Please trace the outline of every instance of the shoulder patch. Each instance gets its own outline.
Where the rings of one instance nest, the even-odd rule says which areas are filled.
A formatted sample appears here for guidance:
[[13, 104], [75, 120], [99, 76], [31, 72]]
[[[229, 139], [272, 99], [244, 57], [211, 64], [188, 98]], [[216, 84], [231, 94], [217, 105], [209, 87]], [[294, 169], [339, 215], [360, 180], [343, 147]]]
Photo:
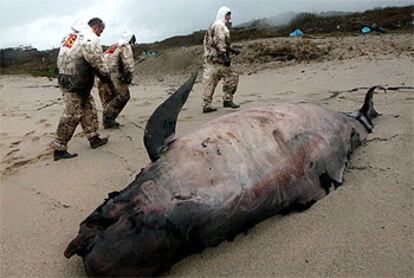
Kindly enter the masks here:
[[72, 47], [78, 36], [76, 35], [78, 34], [71, 34], [64, 40], [63, 45], [63, 47], [69, 48], [73, 48]]
[[118, 46], [119, 45], [115, 44], [113, 45], [104, 52], [106, 54], [113, 54]]

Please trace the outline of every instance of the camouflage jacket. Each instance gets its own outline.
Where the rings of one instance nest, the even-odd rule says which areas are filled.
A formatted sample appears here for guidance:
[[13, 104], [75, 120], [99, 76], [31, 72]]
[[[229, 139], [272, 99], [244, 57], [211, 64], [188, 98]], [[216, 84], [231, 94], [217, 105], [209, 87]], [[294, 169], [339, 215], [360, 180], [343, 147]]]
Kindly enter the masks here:
[[94, 83], [95, 73], [102, 79], [105, 78], [109, 78], [110, 72], [108, 67], [104, 61], [102, 48], [99, 41], [99, 37], [95, 35], [89, 27], [82, 32], [75, 32], [71, 33], [62, 40], [57, 62], [59, 73], [59, 84], [62, 89], [71, 92], [75, 92], [89, 95]]
[[224, 24], [220, 22], [216, 22], [211, 25], [207, 31], [204, 36], [203, 43], [204, 53], [203, 58], [205, 62], [222, 63], [222, 58], [225, 53], [229, 51], [230, 47], [230, 32]]
[[111, 73], [112, 78], [120, 79], [124, 75], [132, 75], [134, 71], [134, 63], [133, 52], [130, 44], [126, 43], [127, 44], [114, 44], [108, 49], [104, 52], [104, 57], [105, 61], [108, 66]]

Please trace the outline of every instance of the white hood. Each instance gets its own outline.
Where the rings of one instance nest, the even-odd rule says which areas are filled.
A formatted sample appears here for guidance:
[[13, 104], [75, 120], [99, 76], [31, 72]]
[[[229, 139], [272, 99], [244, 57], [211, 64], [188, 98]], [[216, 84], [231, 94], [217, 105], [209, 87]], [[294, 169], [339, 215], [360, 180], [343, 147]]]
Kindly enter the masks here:
[[84, 30], [88, 27], [90, 26], [83, 20], [79, 19], [77, 20], [72, 24], [71, 28], [74, 32], [78, 33]]
[[87, 43], [88, 42], [95, 44], [100, 42], [100, 38], [94, 33], [91, 27], [87, 24], [86, 23], [86, 27], [81, 30], [81, 35], [83, 35]]
[[[216, 20], [213, 25], [213, 26], [220, 25], [223, 27], [225, 34], [225, 35], [227, 38], [230, 34], [230, 32], [226, 25], [225, 19], [225, 15], [229, 12], [231, 12], [230, 8], [223, 6], [218, 11], [216, 16]], [[232, 20], [228, 21], [231, 22], [231, 21]]]
[[225, 15], [230, 12], [231, 12], [230, 8], [229, 8], [225, 6], [224, 6], [220, 8], [217, 13], [216, 18], [216, 22], [221, 21], [219, 22], [225, 23]]
[[121, 35], [119, 41], [118, 39], [118, 44], [120, 45], [127, 44], [129, 43], [133, 35], [132, 33], [128, 31], [123, 31]]

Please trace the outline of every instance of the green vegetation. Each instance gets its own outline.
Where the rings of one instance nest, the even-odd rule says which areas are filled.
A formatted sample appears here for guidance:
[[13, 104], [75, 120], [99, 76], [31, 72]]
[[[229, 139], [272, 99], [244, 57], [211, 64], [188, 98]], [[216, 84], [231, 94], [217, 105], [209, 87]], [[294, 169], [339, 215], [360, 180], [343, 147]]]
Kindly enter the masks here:
[[46, 66], [46, 67], [35, 69], [32, 71], [32, 75], [36, 77], [41, 76], [47, 77], [50, 78], [56, 77], [58, 74], [58, 70], [57, 66]]

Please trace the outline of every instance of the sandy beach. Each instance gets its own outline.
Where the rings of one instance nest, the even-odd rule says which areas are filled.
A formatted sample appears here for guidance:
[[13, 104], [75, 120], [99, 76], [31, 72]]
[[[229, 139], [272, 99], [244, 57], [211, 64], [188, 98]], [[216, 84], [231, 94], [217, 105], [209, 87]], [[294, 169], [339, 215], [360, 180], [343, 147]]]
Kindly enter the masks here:
[[[178, 277], [215, 277], [219, 276], [242, 277], [321, 277], [414, 277], [413, 249], [414, 220], [413, 199], [414, 190], [413, 167], [414, 131], [413, 127], [414, 87], [413, 55], [412, 48], [403, 49], [398, 53], [380, 46], [381, 38], [373, 38], [374, 54], [339, 56], [308, 63], [292, 63], [288, 65], [258, 66], [251, 70], [244, 66], [235, 101], [241, 104], [241, 110], [281, 102], [315, 102], [336, 111], [353, 111], [361, 106], [367, 87], [378, 85], [395, 88], [374, 96], [375, 108], [383, 115], [375, 120], [375, 129], [368, 139], [353, 155], [344, 177], [345, 184], [305, 212], [273, 217], [257, 225], [246, 234], [238, 235], [233, 242], [226, 242], [180, 261], [166, 275]], [[63, 277], [86, 276], [81, 258], [76, 256], [68, 260], [62, 254], [69, 241], [77, 235], [80, 222], [104, 200], [109, 192], [123, 189], [149, 161], [142, 141], [145, 124], [153, 110], [188, 77], [188, 73], [176, 76], [165, 75], [163, 79], [136, 76], [136, 85], [130, 87], [132, 98], [118, 120], [123, 126], [118, 130], [100, 130], [101, 134], [109, 137], [109, 144], [93, 151], [78, 127], [68, 149], [80, 155], [75, 159], [53, 162], [49, 145], [64, 107], [56, 79], [41, 78], [19, 75], [0, 75], [0, 111], [1, 183], [0, 187], [1, 217], [1, 277]], [[221, 85], [216, 90], [214, 102], [219, 108], [218, 113], [202, 114], [200, 97], [201, 85], [199, 80], [180, 114], [177, 126], [177, 137], [199, 129], [204, 122], [235, 111], [221, 108]], [[385, 37], [394, 41], [412, 42], [412, 35]], [[93, 93], [101, 120], [102, 107], [95, 87]], [[361, 38], [352, 36], [344, 47], [348, 49], [352, 41], [361, 43]]]

